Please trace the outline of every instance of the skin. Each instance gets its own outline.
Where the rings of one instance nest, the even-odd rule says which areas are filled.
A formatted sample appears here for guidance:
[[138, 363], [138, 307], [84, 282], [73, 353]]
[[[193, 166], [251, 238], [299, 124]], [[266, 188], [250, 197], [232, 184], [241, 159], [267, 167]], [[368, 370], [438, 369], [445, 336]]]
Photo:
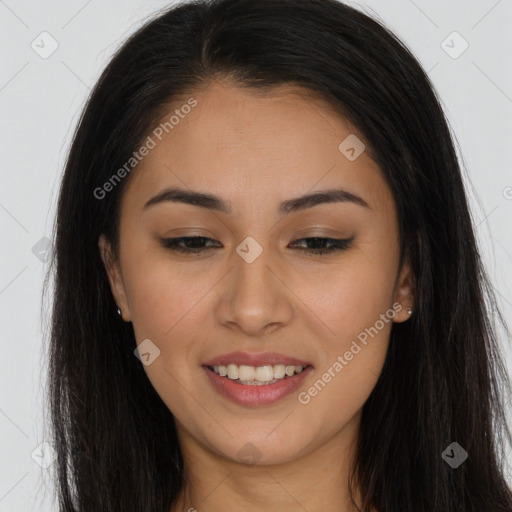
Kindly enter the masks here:
[[[131, 176], [121, 202], [120, 259], [116, 261], [104, 236], [98, 242], [114, 297], [125, 321], [132, 322], [137, 342], [149, 338], [160, 350], [160, 356], [144, 368], [154, 388], [173, 413], [189, 479], [179, 500], [171, 512], [242, 510], [250, 512], [261, 510], [343, 512], [356, 510], [349, 500], [346, 482], [354, 458], [362, 408], [375, 385], [384, 364], [392, 323], [409, 320], [405, 307], [413, 306], [411, 275], [407, 261], [400, 270], [398, 226], [394, 200], [380, 170], [366, 150], [352, 162], [337, 147], [351, 133], [364, 142], [364, 137], [327, 104], [297, 87], [282, 86], [263, 96], [222, 81], [216, 81], [171, 104], [166, 119], [192, 95], [199, 103], [139, 164]], [[239, 406], [213, 390], [201, 366], [209, 358], [236, 350], [255, 352], [275, 351], [312, 362], [314, 369], [300, 389], [274, 404], [260, 407]], [[397, 301], [403, 307], [307, 405], [299, 403], [297, 394], [311, 387], [351, 345], [356, 336], [377, 321]], [[176, 202], [160, 203], [143, 210], [147, 200], [171, 185], [219, 195], [231, 204], [232, 215]], [[283, 216], [278, 213], [278, 204], [286, 199], [329, 188], [343, 188], [364, 198], [369, 208], [350, 202], [327, 203]], [[220, 243], [200, 255], [182, 255], [162, 246], [159, 237], [204, 236]], [[315, 237], [356, 238], [346, 250], [318, 255], [309, 252], [304, 238]], [[249, 235], [261, 245], [263, 253], [250, 265], [234, 250]], [[243, 463], [236, 453], [250, 441], [262, 457], [254, 464]]]

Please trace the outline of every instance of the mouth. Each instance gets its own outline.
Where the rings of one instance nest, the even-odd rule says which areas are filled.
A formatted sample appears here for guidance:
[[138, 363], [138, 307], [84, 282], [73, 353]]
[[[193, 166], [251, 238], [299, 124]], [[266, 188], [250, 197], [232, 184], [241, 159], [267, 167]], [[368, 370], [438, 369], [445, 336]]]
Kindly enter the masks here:
[[295, 392], [305, 381], [314, 368], [311, 364], [301, 365], [289, 365], [279, 364], [254, 367], [230, 363], [226, 365], [203, 365], [202, 367], [211, 386], [221, 397], [226, 398], [235, 404], [247, 407], [257, 407], [268, 406], [280, 401]]
[[309, 364], [304, 365], [289, 365], [281, 364], [257, 366], [239, 365], [232, 363], [225, 365], [205, 365], [205, 368], [219, 376], [230, 380], [235, 383], [246, 386], [268, 386], [284, 380], [290, 379], [308, 369], [313, 367]]

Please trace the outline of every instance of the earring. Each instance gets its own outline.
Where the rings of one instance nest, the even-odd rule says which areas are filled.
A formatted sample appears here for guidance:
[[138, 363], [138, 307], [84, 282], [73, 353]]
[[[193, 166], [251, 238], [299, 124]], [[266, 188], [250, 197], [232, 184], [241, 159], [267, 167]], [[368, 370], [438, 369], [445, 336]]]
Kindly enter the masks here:
[[118, 306], [117, 311], [117, 313], [120, 318], [122, 318], [122, 312], [120, 308]]
[[410, 307], [407, 307], [406, 309], [409, 315], [411, 315], [413, 311], [414, 310]]

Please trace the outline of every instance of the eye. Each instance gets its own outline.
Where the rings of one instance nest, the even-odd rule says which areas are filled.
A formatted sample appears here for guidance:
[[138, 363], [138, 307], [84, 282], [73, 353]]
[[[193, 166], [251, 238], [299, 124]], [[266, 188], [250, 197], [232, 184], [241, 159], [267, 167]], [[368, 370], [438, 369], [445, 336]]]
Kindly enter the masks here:
[[[303, 249], [312, 253], [317, 254], [332, 253], [337, 251], [341, 251], [346, 249], [350, 246], [354, 239], [354, 237], [347, 239], [338, 239], [322, 237], [311, 237], [301, 239], [294, 242], [295, 244], [299, 242], [306, 242], [307, 248]], [[315, 247], [311, 247], [312, 244]]]
[[184, 237], [165, 239], [161, 239], [162, 244], [164, 247], [176, 252], [189, 253], [195, 253], [204, 252], [204, 250], [209, 248], [204, 247], [205, 241], [213, 241], [211, 238], [199, 236], [193, 237]]
[[[177, 238], [161, 239], [162, 245], [166, 248], [176, 252], [192, 254], [196, 254], [210, 250], [216, 247], [222, 247], [221, 243], [207, 237], [196, 236], [198, 237], [181, 237]], [[321, 255], [325, 253], [331, 253], [347, 249], [353, 241], [354, 237], [347, 239], [339, 239], [320, 237], [311, 237], [298, 240], [292, 243], [306, 242], [307, 247], [299, 250]], [[205, 242], [214, 242], [213, 246], [206, 247]]]

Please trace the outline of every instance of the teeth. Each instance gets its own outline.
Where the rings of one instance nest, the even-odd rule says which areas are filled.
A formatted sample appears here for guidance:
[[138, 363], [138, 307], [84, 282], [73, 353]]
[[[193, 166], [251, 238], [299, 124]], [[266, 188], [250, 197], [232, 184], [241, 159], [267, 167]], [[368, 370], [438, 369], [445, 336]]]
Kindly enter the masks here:
[[254, 380], [255, 376], [255, 371], [253, 367], [246, 366], [242, 365], [240, 365], [238, 369], [238, 378], [241, 380], [250, 380], [250, 381]]
[[[255, 380], [262, 382], [267, 382], [273, 380], [274, 376], [274, 370], [272, 365], [269, 365], [261, 367], [257, 367], [255, 371]], [[243, 380], [254, 380], [249, 378], [240, 379]], [[252, 371], [252, 367], [250, 367]]]
[[235, 380], [239, 378], [239, 368], [237, 365], [233, 364], [229, 364], [227, 367], [227, 377], [230, 379]]
[[295, 366], [286, 366], [285, 371], [286, 375], [291, 376], [295, 373]]
[[243, 365], [229, 364], [227, 366], [223, 365], [217, 365], [213, 367], [214, 372], [219, 375], [233, 380], [237, 380], [243, 384], [252, 385], [259, 385], [273, 383], [281, 379], [301, 373], [305, 367], [301, 366], [297, 366], [280, 364], [274, 365], [268, 365], [257, 367]]
[[274, 378], [279, 379], [284, 378], [285, 376], [285, 366], [283, 365], [274, 365]]
[[223, 366], [215, 366], [214, 369], [215, 372], [222, 376], [226, 376], [227, 374], [227, 367]]

